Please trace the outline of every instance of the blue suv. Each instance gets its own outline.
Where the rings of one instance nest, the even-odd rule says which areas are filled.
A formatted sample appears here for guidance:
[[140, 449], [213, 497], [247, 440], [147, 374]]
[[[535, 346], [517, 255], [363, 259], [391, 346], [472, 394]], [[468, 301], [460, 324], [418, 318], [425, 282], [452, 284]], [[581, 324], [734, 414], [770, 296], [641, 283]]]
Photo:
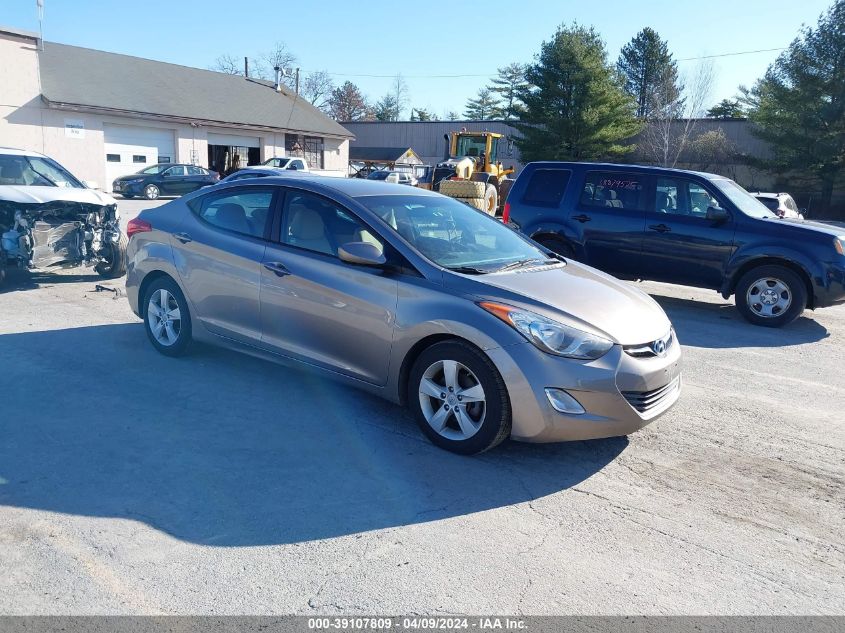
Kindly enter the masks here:
[[845, 228], [803, 220], [781, 219], [732, 180], [714, 174], [631, 165], [554, 162], [528, 163], [514, 183], [505, 206], [503, 220], [551, 250], [622, 278], [652, 280], [718, 290], [726, 299], [733, 294], [740, 313], [753, 324], [776, 327], [790, 323], [807, 308], [813, 309], [845, 302]]

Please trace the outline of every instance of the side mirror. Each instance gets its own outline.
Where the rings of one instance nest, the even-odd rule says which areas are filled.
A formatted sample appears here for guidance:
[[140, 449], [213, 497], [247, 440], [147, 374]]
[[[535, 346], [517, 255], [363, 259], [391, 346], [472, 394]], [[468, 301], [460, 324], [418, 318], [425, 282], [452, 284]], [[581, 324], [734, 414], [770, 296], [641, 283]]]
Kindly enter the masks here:
[[348, 242], [338, 248], [338, 256], [340, 260], [347, 263], [368, 266], [383, 266], [387, 261], [382, 249], [369, 242]]
[[722, 223], [727, 221], [730, 219], [730, 215], [727, 211], [723, 209], [710, 206], [707, 210], [706, 215], [706, 219], [715, 223]]

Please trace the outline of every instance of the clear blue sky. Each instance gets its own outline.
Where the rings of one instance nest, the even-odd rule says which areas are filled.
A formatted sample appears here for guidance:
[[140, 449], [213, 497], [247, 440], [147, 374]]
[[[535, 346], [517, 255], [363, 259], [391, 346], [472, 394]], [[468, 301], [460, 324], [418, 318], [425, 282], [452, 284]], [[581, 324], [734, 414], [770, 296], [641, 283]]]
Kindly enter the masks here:
[[[45, 0], [44, 36], [47, 40], [206, 68], [221, 54], [257, 56], [282, 39], [298, 57], [303, 71], [324, 70], [336, 74], [335, 81], [352, 80], [373, 100], [388, 92], [391, 79], [354, 75], [405, 75], [413, 107], [424, 107], [441, 116], [450, 109], [462, 113], [467, 98], [488, 82], [486, 76], [442, 79], [421, 76], [451, 74], [493, 75], [498, 67], [514, 61], [529, 62], [559, 24], [574, 21], [593, 26], [603, 35], [611, 60], [617, 59], [620, 48], [640, 29], [650, 25], [667, 41], [676, 59], [787, 46], [803, 23], [815, 24], [819, 15], [830, 5], [830, 0], [710, 0], [706, 3], [663, 0], [604, 0], [600, 2], [518, 0], [397, 2], [304, 1], [210, 0]], [[715, 59], [716, 80], [712, 94], [712, 102], [733, 96], [739, 84], [752, 84], [778, 55], [773, 52]], [[36, 0], [1, 0], [0, 25], [37, 31]], [[680, 61], [680, 68], [692, 70], [697, 61]]]

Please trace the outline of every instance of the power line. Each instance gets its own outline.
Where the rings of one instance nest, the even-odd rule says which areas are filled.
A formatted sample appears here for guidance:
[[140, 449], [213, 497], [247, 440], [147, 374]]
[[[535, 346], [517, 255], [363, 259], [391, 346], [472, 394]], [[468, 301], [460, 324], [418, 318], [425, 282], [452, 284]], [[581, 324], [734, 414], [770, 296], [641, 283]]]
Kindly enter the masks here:
[[[786, 47], [763, 49], [733, 52], [677, 59], [676, 61], [681, 62], [726, 57], [781, 51], [786, 50]], [[426, 75], [401, 75], [407, 79], [445, 79], [468, 78], [486, 78], [495, 76], [495, 73], [488, 73], [484, 74], [448, 74]], [[372, 74], [350, 73], [326, 72], [328, 75], [339, 77], [364, 78], [382, 78], [391, 79], [395, 78], [398, 74]], [[325, 72], [309, 70], [303, 72]]]

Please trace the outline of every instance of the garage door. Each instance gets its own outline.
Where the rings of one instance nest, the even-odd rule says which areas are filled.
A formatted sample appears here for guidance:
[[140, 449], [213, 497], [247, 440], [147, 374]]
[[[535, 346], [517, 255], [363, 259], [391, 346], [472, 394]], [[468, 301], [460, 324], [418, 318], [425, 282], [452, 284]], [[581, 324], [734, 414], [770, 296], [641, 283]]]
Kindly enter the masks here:
[[136, 172], [145, 167], [161, 162], [176, 162], [174, 135], [174, 130], [168, 129], [105, 124], [104, 129], [104, 141], [106, 157], [106, 188], [110, 189], [114, 178]]
[[252, 147], [256, 148], [260, 147], [259, 137], [242, 136], [233, 134], [217, 133], [208, 132], [207, 137], [207, 141], [209, 145], [233, 146], [238, 147]]

